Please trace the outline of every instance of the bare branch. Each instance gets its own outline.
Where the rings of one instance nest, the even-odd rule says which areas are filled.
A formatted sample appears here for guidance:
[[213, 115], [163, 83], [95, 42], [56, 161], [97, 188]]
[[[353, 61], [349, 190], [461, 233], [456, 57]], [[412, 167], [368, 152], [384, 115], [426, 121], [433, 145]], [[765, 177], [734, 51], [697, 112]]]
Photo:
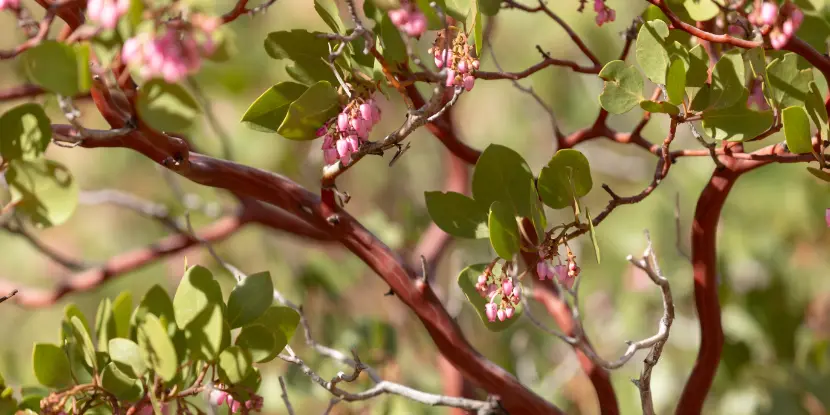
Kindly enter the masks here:
[[283, 399], [286, 409], [288, 415], [294, 415], [294, 411], [292, 406], [289, 400], [287, 391], [283, 376], [278, 377], [282, 392], [281, 397]]

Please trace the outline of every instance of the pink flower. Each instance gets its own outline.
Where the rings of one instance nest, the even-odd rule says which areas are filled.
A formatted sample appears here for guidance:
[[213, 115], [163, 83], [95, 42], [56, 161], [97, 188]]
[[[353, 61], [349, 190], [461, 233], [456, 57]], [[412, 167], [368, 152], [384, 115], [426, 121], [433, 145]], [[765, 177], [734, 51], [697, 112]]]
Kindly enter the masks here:
[[512, 297], [518, 297], [520, 294], [520, 286], [514, 286], [512, 292], [511, 291]]
[[762, 6], [760, 15], [762, 24], [770, 25], [770, 26], [774, 25], [777, 19], [778, 15], [778, 7], [776, 3], [770, 2], [765, 2]]
[[480, 66], [480, 61], [478, 60], [474, 60], [473, 59], [472, 64], [473, 69], [478, 70]]
[[554, 267], [554, 273], [557, 279], [561, 282], [567, 279], [568, 273], [568, 267], [564, 265], [557, 265], [555, 266]]
[[368, 103], [364, 103], [359, 106], [359, 109], [362, 119], [372, 122], [372, 111], [371, 107]]
[[490, 322], [494, 322], [495, 321], [497, 312], [496, 311], [497, 305], [493, 303], [487, 303], [485, 306], [485, 312], [487, 317]]
[[348, 165], [352, 151], [347, 141], [342, 139], [337, 141], [336, 145], [337, 153], [341, 162], [344, 166]]
[[550, 272], [550, 270], [546, 262], [542, 261], [538, 261], [536, 266], [537, 274], [540, 281], [542, 281], [546, 279], [547, 278], [551, 277]]
[[508, 278], [502, 283], [503, 295], [506, 296], [513, 292], [513, 285], [512, 281]]
[[[192, 32], [188, 31], [167, 30], [162, 36], [152, 33], [143, 33], [126, 41], [122, 49], [122, 55], [125, 61], [130, 65], [138, 68], [142, 76], [148, 78], [160, 76], [170, 83], [175, 83], [199, 69], [201, 64], [201, 54], [204, 50], [196, 40]], [[115, 7], [113, 0], [99, 0]], [[110, 19], [109, 15], [102, 14], [101, 19]]]
[[0, 0], [0, 10], [3, 10], [7, 8], [16, 9], [20, 8], [19, 7], [19, 0]]
[[324, 157], [324, 161], [326, 165], [330, 165], [335, 163], [337, 161], [338, 157], [338, 153], [336, 149], [334, 148], [327, 148], [329, 149], [325, 149], [323, 153]]
[[467, 73], [469, 69], [466, 61], [462, 60], [463, 61], [459, 62], [457, 68], [459, 72], [460, 73], [464, 74]]
[[514, 315], [515, 309], [512, 307], [507, 307], [504, 311], [506, 318], [509, 319]]
[[[443, 67], [444, 61], [438, 57], [434, 57], [434, 62], [437, 68], [440, 69]], [[0, 0], [1, 1], [3, 1], [4, 0]]]
[[446, 84], [445, 82], [446, 87], [452, 87], [455, 82], [455, 71], [452, 69], [447, 69], [447, 75]]
[[603, 11], [605, 8], [604, 0], [595, 0], [594, 3], [594, 11], [597, 12]]
[[327, 132], [327, 128], [324, 126], [322, 126], [316, 130], [316, 136], [319, 137], [325, 136]]
[[413, 37], [418, 37], [422, 35], [426, 30], [427, 22], [424, 13], [417, 12], [410, 15], [410, 20], [403, 25], [403, 30], [408, 36]]
[[788, 38], [794, 36], [792, 35], [796, 32], [795, 31], [792, 20], [786, 20], [782, 25], [782, 31]]
[[337, 122], [337, 127], [338, 131], [344, 132], [348, 130], [349, 120], [349, 116], [345, 113], [341, 113], [338, 115]]
[[234, 413], [238, 413], [241, 411], [242, 403], [238, 401], [234, 401], [232, 405], [231, 406], [231, 412]]
[[487, 277], [483, 274], [478, 276], [478, 280], [477, 280], [479, 284], [485, 284], [487, 280]]
[[770, 44], [774, 49], [779, 50], [786, 46], [789, 40], [788, 36], [776, 30], [774, 30], [770, 35]]
[[790, 19], [792, 22], [795, 31], [796, 30], [800, 27], [804, 17], [804, 13], [799, 9], [794, 9], [791, 14]]
[[390, 10], [388, 13], [390, 19], [395, 26], [399, 27], [403, 25], [409, 21], [409, 12], [405, 9], [401, 8], [401, 9]]
[[229, 396], [227, 392], [215, 389], [210, 392], [209, 396], [209, 400], [212, 405], [219, 406], [223, 405], [226, 401]]
[[463, 85], [465, 89], [465, 90], [469, 92], [474, 87], [475, 79], [473, 76], [468, 75], [464, 77], [463, 81]]
[[357, 136], [351, 135], [345, 139], [348, 144], [350, 149], [353, 153], [358, 151], [360, 144], [360, 142]]
[[505, 312], [503, 309], [499, 309], [497, 312], [497, 316], [499, 320], [500, 321], [504, 321], [506, 318]]

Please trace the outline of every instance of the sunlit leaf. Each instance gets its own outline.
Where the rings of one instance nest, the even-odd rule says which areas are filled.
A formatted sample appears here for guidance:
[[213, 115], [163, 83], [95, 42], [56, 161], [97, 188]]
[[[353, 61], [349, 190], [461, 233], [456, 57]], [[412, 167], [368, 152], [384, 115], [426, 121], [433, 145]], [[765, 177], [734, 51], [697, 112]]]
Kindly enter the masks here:
[[311, 86], [298, 98], [289, 105], [285, 117], [277, 130], [280, 135], [288, 139], [297, 140], [312, 140], [317, 138], [316, 131], [327, 121], [336, 115], [340, 110], [338, 94], [335, 88], [325, 80]]
[[810, 122], [807, 112], [802, 106], [785, 108], [782, 112], [782, 118], [783, 128], [788, 148], [791, 153], [800, 154], [809, 153], [813, 151], [810, 131]]
[[686, 85], [686, 68], [684, 62], [679, 59], [674, 59], [668, 69], [666, 84], [666, 90], [668, 98], [668, 102], [675, 105], [679, 105], [683, 103]]
[[12, 202], [16, 204], [17, 211], [24, 214], [38, 227], [48, 227], [60, 225], [67, 221], [72, 215], [77, 207], [79, 190], [76, 182], [67, 168], [55, 161], [43, 159], [29, 161], [19, 160], [10, 160], [5, 176], [11, 191]]
[[563, 149], [558, 151], [541, 171], [537, 185], [540, 197], [545, 204], [555, 209], [560, 209], [570, 206], [575, 198], [581, 198], [589, 193], [593, 185], [589, 163], [586, 157], [578, 150], [568, 149]]
[[141, 86], [138, 91], [137, 110], [141, 120], [160, 132], [170, 132], [181, 133], [186, 131], [192, 124], [195, 117], [200, 114], [201, 110], [198, 104], [188, 91], [179, 85], [168, 83], [160, 79], [153, 79]]
[[486, 238], [490, 235], [487, 227], [488, 211], [483, 206], [463, 194], [452, 192], [445, 193], [436, 191], [434, 192], [425, 192], [426, 205], [431, 218], [440, 229], [456, 237], [469, 238]]
[[[285, 347], [284, 336], [279, 332], [275, 332], [262, 325], [257, 324], [253, 324], [243, 327], [237, 338], [235, 344], [251, 353], [253, 360], [260, 363], [272, 360]], [[278, 342], [274, 335], [279, 333], [280, 341]]]
[[250, 275], [238, 283], [234, 288], [229, 297], [227, 309], [227, 319], [232, 329], [245, 325], [257, 319], [270, 307], [273, 302], [273, 284], [270, 273], [266, 271]]
[[598, 76], [605, 81], [602, 93], [599, 97], [600, 105], [611, 114], [621, 114], [630, 110], [642, 100], [642, 91], [644, 86], [644, 82], [640, 73], [633, 66], [629, 65], [622, 61], [612, 61], [605, 65]]
[[669, 29], [665, 22], [661, 20], [654, 20], [642, 24], [636, 42], [636, 59], [647, 78], [658, 84], [666, 84], [666, 73], [670, 63], [669, 56], [667, 49], [667, 40], [669, 33]]
[[73, 383], [68, 360], [66, 355], [62, 349], [56, 345], [47, 343], [36, 343], [34, 347], [32, 360], [33, 364], [34, 374], [40, 384], [52, 388], [59, 388], [67, 386]]
[[786, 53], [783, 57], [773, 60], [767, 67], [768, 78], [769, 82], [768, 86], [770, 91], [769, 95], [773, 106], [781, 109], [794, 106], [803, 105], [807, 97], [809, 85], [813, 78], [811, 69], [799, 70], [797, 64], [798, 56], [794, 53]]
[[249, 352], [237, 346], [231, 346], [226, 349], [220, 354], [218, 364], [218, 370], [219, 378], [224, 382], [230, 384], [235, 384], [244, 380], [252, 371], [252, 366], [253, 360]]
[[520, 244], [520, 238], [518, 226], [515, 216], [511, 209], [501, 202], [495, 200], [490, 208], [488, 224], [490, 232], [490, 238], [491, 244], [495, 252], [502, 258], [510, 261], [519, 252]]
[[26, 103], [13, 108], [4, 113], [0, 119], [0, 155], [5, 160], [12, 160], [19, 159], [29, 161], [35, 160], [42, 156], [51, 141], [52, 131], [50, 121], [48, 117], [41, 106], [33, 103]]
[[491, 144], [486, 148], [477, 161], [472, 180], [472, 192], [475, 202], [489, 208], [494, 201], [499, 201], [510, 211], [513, 216], [530, 217], [530, 190], [527, 184], [533, 177], [529, 167], [524, 159], [515, 151], [507, 147], [495, 144]]
[[138, 342], [139, 348], [142, 358], [148, 367], [152, 368], [163, 380], [170, 381], [175, 377], [178, 371], [179, 361], [173, 344], [165, 328], [156, 316], [148, 313], [144, 315], [143, 320], [138, 329]]
[[[20, 57], [30, 79], [36, 84], [49, 91], [66, 96], [73, 96], [87, 90], [89, 82], [88, 75], [88, 49], [86, 56], [83, 48], [76, 49], [68, 44], [46, 39], [36, 46], [25, 51]], [[85, 71], [79, 71], [79, 68], [86, 68]]]
[[243, 115], [241, 121], [251, 128], [258, 131], [276, 133], [283, 121], [288, 111], [289, 105], [300, 97], [308, 88], [307, 86], [293, 82], [280, 82], [267, 90], [253, 102]]

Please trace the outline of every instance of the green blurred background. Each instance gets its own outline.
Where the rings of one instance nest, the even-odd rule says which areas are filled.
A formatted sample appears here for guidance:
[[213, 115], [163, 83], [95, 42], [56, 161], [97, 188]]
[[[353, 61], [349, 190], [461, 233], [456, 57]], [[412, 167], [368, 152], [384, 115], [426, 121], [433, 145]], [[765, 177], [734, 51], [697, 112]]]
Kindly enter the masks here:
[[[728, 199], [719, 228], [718, 255], [726, 346], [715, 384], [707, 402], [706, 414], [818, 414], [830, 409], [830, 371], [826, 340], [830, 331], [830, 283], [826, 253], [830, 241], [823, 215], [830, 202], [827, 186], [806, 172], [804, 165], [771, 165], [741, 177]], [[678, 315], [651, 384], [658, 413], [671, 412], [697, 355], [699, 333], [692, 294], [692, 270], [687, 258], [690, 223], [696, 200], [714, 165], [709, 158], [681, 159], [652, 196], [637, 205], [619, 207], [597, 230], [603, 261], [597, 265], [589, 239], [575, 245], [584, 272], [581, 293], [586, 330], [603, 357], [614, 359], [625, 349], [625, 341], [643, 338], [655, 332], [662, 310], [659, 290], [644, 281], [625, 260], [627, 254], [639, 255], [645, 246], [643, 230], [650, 230], [662, 268], [672, 283]], [[277, 287], [291, 300], [304, 305], [316, 340], [345, 351], [355, 346], [363, 359], [378, 368], [384, 378], [431, 392], [441, 392], [441, 377], [435, 348], [415, 316], [394, 297], [382, 296], [389, 288], [366, 266], [341, 247], [296, 239], [286, 234], [250, 226], [215, 247], [221, 256], [247, 273], [269, 270]], [[232, 60], [221, 64], [208, 63], [196, 78], [221, 126], [229, 132], [235, 161], [286, 175], [316, 192], [322, 161], [318, 142], [300, 143], [253, 131], [238, 122], [246, 107], [266, 88], [287, 78], [281, 63], [268, 58], [261, 44], [267, 32], [297, 28], [326, 31], [309, 0], [280, 0], [264, 14], [243, 17], [229, 25], [237, 51]], [[468, 264], [487, 261], [494, 256], [486, 241], [456, 241], [440, 262], [437, 274], [441, 295], [472, 343], [486, 356], [510, 371], [533, 390], [571, 413], [598, 414], [594, 392], [569, 346], [545, 334], [525, 320], [503, 333], [489, 333], [455, 287], [455, 275]], [[370, 156], [339, 180], [339, 187], [353, 196], [347, 208], [393, 249], [411, 249], [429, 224], [422, 192], [442, 188], [444, 147], [423, 128], [411, 136], [412, 149], [390, 169], [387, 160]], [[130, 289], [136, 301], [155, 283], [174, 291], [185, 261], [206, 265], [222, 278], [226, 296], [232, 286], [231, 276], [199, 247], [118, 278], [93, 291], [69, 295], [49, 309], [23, 309], [9, 302], [0, 307], [0, 371], [10, 385], [34, 384], [30, 359], [34, 341], [57, 342], [64, 305], [74, 302], [92, 316], [100, 300]], [[509, 81], [478, 81], [474, 90], [462, 96], [452, 114], [462, 140], [479, 149], [496, 142], [520, 151], [537, 174], [556, 149], [548, 116], [531, 97], [516, 90]], [[36, 232], [43, 242], [63, 253], [92, 263], [158, 241], [169, 232], [159, 224], [113, 206], [82, 205], [64, 226]], [[162, 204], [179, 213], [184, 209], [164, 179], [161, 169], [139, 154], [123, 149], [67, 149], [51, 146], [48, 156], [68, 165], [84, 190], [119, 189]], [[506, 71], [519, 71], [539, 61], [537, 43], [554, 57], [589, 64], [564, 32], [545, 16], [507, 10], [496, 17], [491, 45]], [[553, 109], [565, 133], [592, 123], [596, 115], [602, 82], [596, 77], [553, 66], [521, 82], [534, 88]], [[640, 149], [600, 139], [578, 146], [590, 160], [596, 184], [607, 183], [621, 196], [636, 194], [651, 181], [656, 158]], [[551, 9], [565, 19], [604, 63], [617, 57], [622, 45], [622, 33], [645, 8], [645, 0], [607, 0], [617, 12], [617, 21], [597, 29], [590, 1], [584, 14], [577, 13], [578, 0], [549, 1]], [[48, 261], [19, 236], [0, 232], [0, 277], [27, 287], [51, 287], [72, 273]], [[331, 395], [279, 359], [261, 367], [266, 413], [284, 413], [277, 376], [285, 374], [290, 397], [297, 413], [322, 413]], [[395, 397], [382, 397], [364, 403], [338, 404], [333, 414], [441, 414], [447, 410], [426, 407]], [[645, 350], [611, 376], [624, 414], [639, 413], [639, 393], [629, 380], [638, 376]], [[199, 196], [213, 208], [192, 215], [196, 229], [233, 208], [233, 200], [225, 193], [178, 180], [187, 192]], [[298, 334], [292, 341], [293, 349], [326, 379], [346, 368], [314, 355]], [[373, 138], [403, 122], [403, 104], [393, 91], [383, 103], [384, 117]], [[222, 156], [217, 134], [204, 119], [189, 135], [207, 153]], [[0, 12], [0, 48], [7, 49], [25, 40], [11, 14]], [[0, 61], [0, 89], [25, 82], [18, 61]], [[657, 114], [643, 133], [652, 143], [665, 138], [669, 119]], [[79, 102], [85, 126], [107, 128], [90, 102]], [[611, 127], [627, 132], [640, 117], [640, 109], [609, 120]], [[585, 203], [596, 213], [604, 207], [608, 198], [597, 184]], [[672, 148], [700, 148], [684, 127]], [[65, 123], [53, 98], [39, 97], [56, 123]], [[231, 9], [232, 1], [196, 2], [219, 13]], [[568, 218], [561, 212], [548, 211], [549, 223], [560, 223]], [[488, 53], [483, 53], [483, 70], [495, 70]], [[763, 145], [784, 140], [781, 134], [766, 139]], [[425, 51], [432, 39], [421, 39], [420, 50]], [[0, 104], [1, 112], [21, 102]], [[353, 390], [369, 386], [363, 379]], [[822, 91], [827, 83], [817, 75]]]

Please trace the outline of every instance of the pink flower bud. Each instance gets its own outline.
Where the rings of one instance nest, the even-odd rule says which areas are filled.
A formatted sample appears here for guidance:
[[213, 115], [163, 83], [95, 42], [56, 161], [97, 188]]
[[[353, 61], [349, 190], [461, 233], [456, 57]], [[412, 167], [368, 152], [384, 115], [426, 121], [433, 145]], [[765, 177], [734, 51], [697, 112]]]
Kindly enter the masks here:
[[215, 389], [210, 392], [209, 396], [209, 400], [212, 405], [219, 406], [223, 405], [226, 401], [229, 395], [224, 391]]
[[462, 60], [462, 61], [458, 63], [457, 70], [458, 68], [459, 73], [463, 74], [467, 73], [469, 69], [468, 65], [466, 61]]
[[434, 60], [434, 62], [437, 68], [440, 69], [443, 67], [444, 61], [439, 58], [440, 57], [435, 57]]
[[351, 135], [344, 140], [346, 140], [348, 144], [350, 149], [353, 153], [358, 151], [360, 144], [360, 142], [357, 136]]
[[770, 25], [774, 25], [777, 19], [778, 15], [778, 7], [775, 3], [771, 2], [765, 2], [761, 8], [761, 20], [762, 24]]
[[325, 150], [326, 149], [333, 148], [334, 144], [334, 140], [332, 136], [327, 134], [324, 137], [321, 149]]
[[609, 8], [608, 10], [608, 14], [607, 21], [611, 22], [615, 21], [615, 17], [616, 15], [615, 10]]
[[[340, 161], [348, 160], [350, 156], [352, 151], [349, 144], [345, 139], [337, 140], [336, 147], [339, 158], [342, 160]], [[344, 161], [344, 165], [348, 163]]]
[[316, 136], [319, 137], [326, 135], [327, 131], [327, 129], [324, 125], [316, 130]]
[[512, 291], [511, 293], [513, 297], [518, 297], [520, 294], [520, 288], [519, 286], [515, 286]]
[[242, 403], [238, 401], [234, 401], [232, 405], [231, 406], [231, 412], [234, 413], [238, 413], [241, 411]]
[[463, 85], [465, 89], [465, 90], [469, 92], [474, 87], [475, 79], [473, 76], [468, 75], [464, 77], [463, 81]]
[[337, 121], [337, 127], [339, 131], [344, 132], [348, 130], [349, 121], [349, 117], [348, 115], [344, 113], [340, 113], [338, 116]]
[[605, 5], [603, 0], [594, 0], [594, 11], [597, 12], [598, 12], [605, 9]]
[[427, 24], [426, 18], [423, 13], [417, 12], [410, 16], [410, 19], [403, 27], [404, 32], [411, 37], [419, 37], [425, 32]]
[[515, 309], [512, 307], [507, 307], [504, 311], [506, 318], [509, 319], [514, 315]]
[[605, 9], [603, 8], [597, 12], [597, 15], [595, 20], [597, 25], [601, 26], [606, 22], [607, 18], [607, 13]]
[[497, 316], [499, 320], [500, 321], [504, 321], [506, 318], [505, 311], [501, 309], [500, 308], [497, 312]]
[[359, 108], [360, 114], [363, 119], [371, 122], [372, 118], [372, 114], [371, 107], [368, 103], [364, 103], [359, 106]]
[[330, 165], [335, 163], [337, 161], [338, 157], [338, 153], [336, 149], [334, 148], [327, 148], [329, 149], [325, 149], [323, 153], [324, 157], [324, 161], [326, 165]]
[[103, 8], [104, 8], [104, 0], [89, 0], [87, 3], [87, 13], [90, 21], [100, 21]]
[[117, 9], [115, 4], [109, 2], [101, 11], [100, 22], [103, 27], [109, 29], [113, 29], [117, 26], [118, 20], [120, 16]]
[[477, 280], [479, 284], [483, 284], [486, 283], [487, 279], [487, 278], [484, 274], [478, 276], [478, 280]]
[[[558, 265], [554, 266], [554, 273], [557, 279], [561, 282], [566, 280], [567, 279], [568, 271], [567, 267], [563, 265]], [[550, 275], [551, 279], [552, 279], [553, 275]]]
[[485, 306], [485, 313], [487, 317], [489, 322], [494, 322], [496, 318], [496, 308], [497, 308], [496, 304], [492, 303], [487, 303]]
[[472, 66], [474, 70], [478, 70], [480, 66], [480, 61], [478, 60], [473, 60], [472, 62]]
[[455, 81], [455, 71], [452, 69], [447, 69], [447, 75], [446, 84], [445, 82], [446, 87], [452, 87]]
[[799, 9], [794, 9], [791, 14], [790, 19], [791, 20], [792, 20], [793, 29], [797, 31], [800, 26], [802, 22], [804, 17], [804, 13]]
[[770, 35], [770, 44], [774, 49], [779, 50], [783, 48], [787, 44], [789, 37], [782, 33], [777, 31], [773, 31]]
[[381, 113], [379, 108], [374, 102], [371, 106], [372, 114], [372, 124], [374, 125], [380, 122], [381, 117]]
[[509, 278], [504, 280], [502, 284], [503, 294], [504, 295], [506, 296], [512, 293], [513, 288], [513, 284], [511, 280]]
[[122, 56], [125, 62], [131, 63], [139, 57], [141, 45], [138, 39], [134, 37], [135, 38], [130, 38], [125, 41], [122, 50]]
[[388, 14], [393, 24], [397, 27], [399, 27], [406, 23], [409, 19], [409, 12], [405, 9], [401, 9], [389, 10]]
[[795, 28], [794, 28], [792, 20], [786, 20], [782, 25], [782, 31], [788, 38], [793, 36], [795, 32]]
[[538, 261], [536, 267], [537, 275], [540, 281], [541, 281], [545, 280], [548, 276], [550, 271], [547, 265], [544, 261]]

